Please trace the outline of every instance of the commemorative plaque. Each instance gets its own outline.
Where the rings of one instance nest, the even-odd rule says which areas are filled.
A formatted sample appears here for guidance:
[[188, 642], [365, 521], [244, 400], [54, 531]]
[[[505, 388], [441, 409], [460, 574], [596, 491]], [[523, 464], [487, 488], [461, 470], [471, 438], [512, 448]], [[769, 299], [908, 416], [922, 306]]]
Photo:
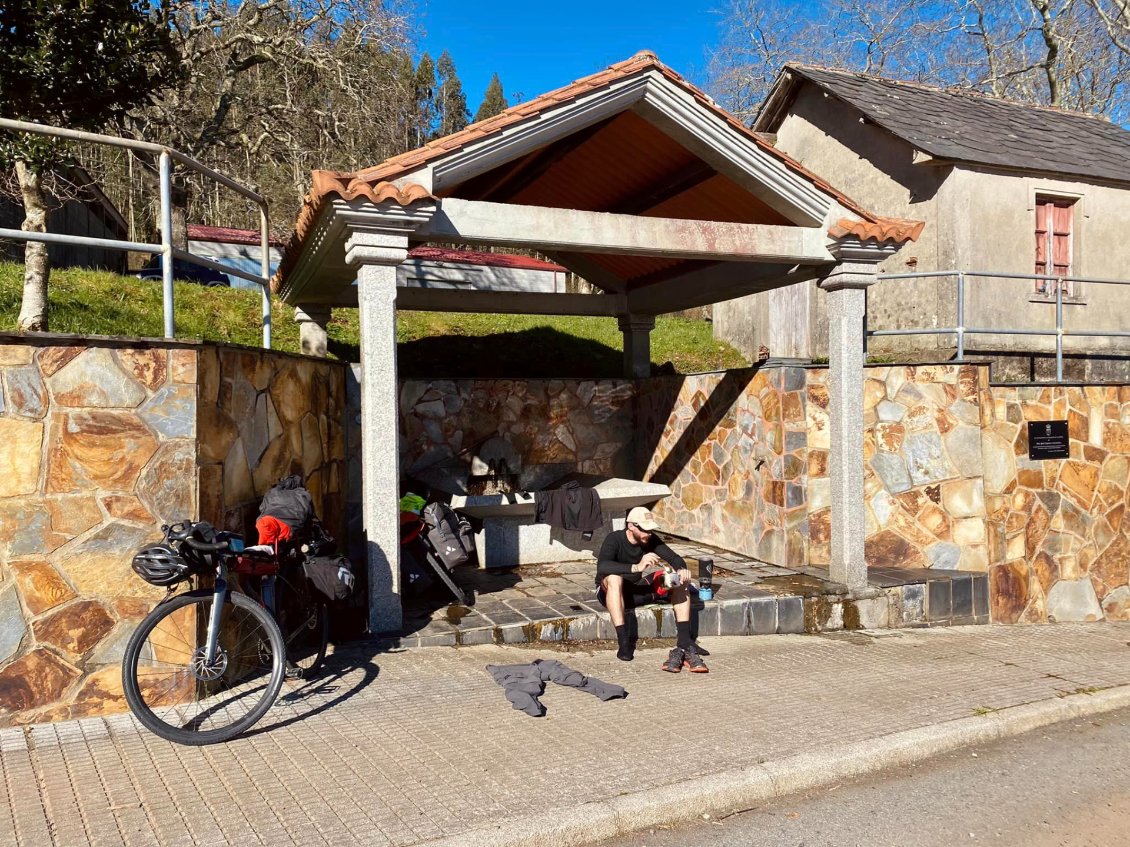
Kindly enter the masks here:
[[1065, 419], [1055, 421], [1028, 421], [1028, 432], [1029, 460], [1063, 459], [1069, 458], [1069, 446], [1068, 423]]

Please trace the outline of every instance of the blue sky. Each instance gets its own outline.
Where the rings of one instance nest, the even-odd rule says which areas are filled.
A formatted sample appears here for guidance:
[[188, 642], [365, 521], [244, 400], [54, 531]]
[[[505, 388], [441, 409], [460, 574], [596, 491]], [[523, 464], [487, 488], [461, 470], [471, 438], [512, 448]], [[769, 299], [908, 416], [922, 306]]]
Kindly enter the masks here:
[[706, 81], [710, 52], [716, 43], [719, 0], [657, 0], [628, 2], [585, 0], [558, 2], [503, 0], [417, 0], [415, 19], [423, 32], [417, 43], [436, 59], [445, 48], [451, 53], [472, 113], [478, 108], [492, 73], [497, 71], [511, 105], [517, 102], [516, 93], [525, 101], [600, 70], [643, 49], [652, 49], [664, 63], [700, 86]]

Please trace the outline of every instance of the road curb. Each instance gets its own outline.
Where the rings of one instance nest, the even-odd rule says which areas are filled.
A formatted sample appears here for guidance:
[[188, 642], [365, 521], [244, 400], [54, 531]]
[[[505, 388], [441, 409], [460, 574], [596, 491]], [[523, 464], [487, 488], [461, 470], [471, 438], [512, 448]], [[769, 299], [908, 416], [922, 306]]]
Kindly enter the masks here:
[[599, 801], [585, 802], [568, 809], [551, 809], [506, 819], [443, 839], [425, 842], [417, 847], [573, 847], [649, 827], [679, 823], [707, 814], [713, 817], [779, 797], [898, 766], [911, 764], [956, 749], [1012, 737], [1061, 721], [1091, 716], [1130, 706], [1130, 684], [1090, 693], [1079, 693], [930, 725], [861, 741], [837, 745], [773, 761], [728, 770]]

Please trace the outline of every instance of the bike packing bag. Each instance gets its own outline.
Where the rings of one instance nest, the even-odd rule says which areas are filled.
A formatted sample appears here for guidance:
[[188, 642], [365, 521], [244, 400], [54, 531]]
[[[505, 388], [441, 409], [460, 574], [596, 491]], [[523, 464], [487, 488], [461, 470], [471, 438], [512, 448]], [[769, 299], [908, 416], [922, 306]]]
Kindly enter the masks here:
[[427, 529], [425, 534], [428, 542], [446, 569], [450, 571], [454, 568], [468, 563], [475, 552], [473, 535], [469, 522], [461, 518], [449, 507], [440, 503], [431, 503], [424, 508], [423, 516]]
[[[344, 600], [351, 594], [353, 589], [352, 568], [350, 560], [343, 556], [308, 556], [302, 563], [304, 573], [316, 588], [330, 600]], [[348, 574], [348, 578], [343, 578], [342, 570]]]
[[232, 570], [236, 573], [251, 576], [265, 576], [277, 574], [280, 568], [278, 559], [274, 554], [261, 551], [247, 550], [237, 556]]

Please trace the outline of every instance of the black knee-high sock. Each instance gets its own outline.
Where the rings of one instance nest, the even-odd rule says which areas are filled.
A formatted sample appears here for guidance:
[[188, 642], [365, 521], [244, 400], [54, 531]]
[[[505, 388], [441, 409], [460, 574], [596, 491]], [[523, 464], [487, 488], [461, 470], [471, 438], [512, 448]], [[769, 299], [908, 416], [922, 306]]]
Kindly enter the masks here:
[[615, 627], [618, 645], [620, 647], [627, 647], [629, 643], [629, 639], [626, 624], [623, 624]]
[[686, 649], [690, 648], [692, 643], [690, 632], [690, 621], [677, 621], [677, 645], [679, 648]]

